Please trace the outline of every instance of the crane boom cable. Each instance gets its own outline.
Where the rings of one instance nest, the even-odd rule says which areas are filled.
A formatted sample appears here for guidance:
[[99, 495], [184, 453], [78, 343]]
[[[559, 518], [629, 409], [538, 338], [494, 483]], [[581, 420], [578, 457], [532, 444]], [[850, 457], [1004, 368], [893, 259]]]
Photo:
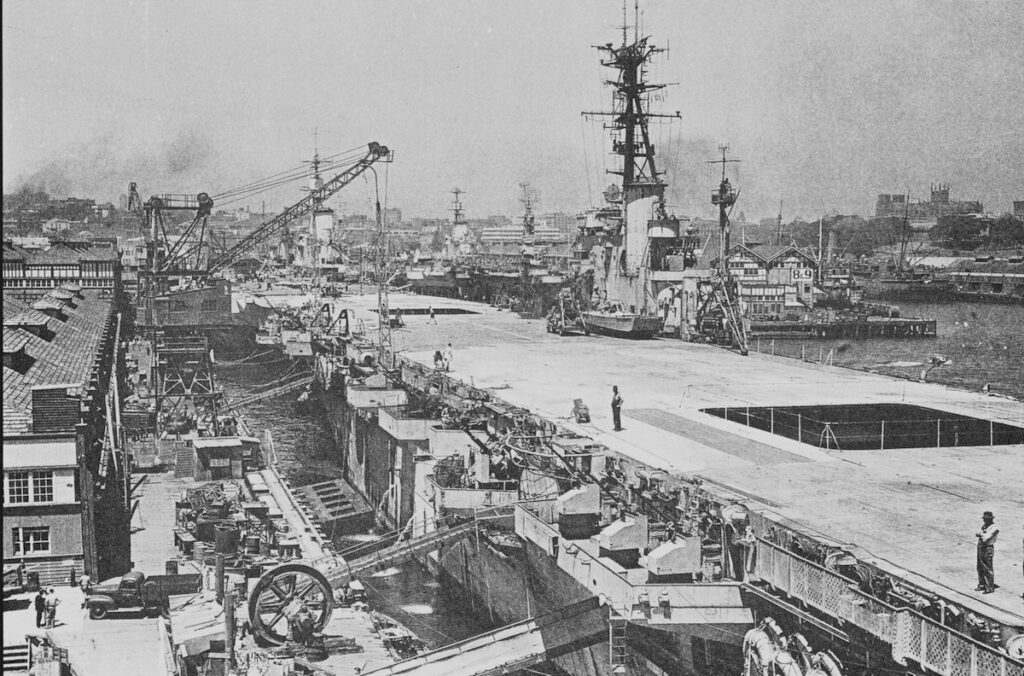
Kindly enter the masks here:
[[[219, 206], [226, 206], [250, 198], [255, 195], [288, 184], [306, 177], [310, 174], [306, 174], [292, 177], [287, 177], [279, 180], [236, 195], [229, 199], [220, 202]], [[330, 163], [321, 170], [325, 171], [330, 171], [337, 168], [352, 163], [350, 162], [339, 162], [335, 163]]]
[[[309, 168], [306, 164], [284, 170], [260, 179], [231, 188], [213, 196], [215, 198], [221, 198], [245, 191], [252, 187], [277, 180], [286, 175], [298, 174], [299, 177], [309, 175]], [[331, 163], [349, 163], [362, 155], [362, 145], [324, 157], [321, 163], [322, 168]]]
[[384, 146], [372, 141], [368, 147], [366, 154], [355, 163], [320, 187], [309, 192], [303, 199], [286, 209], [282, 213], [266, 222], [239, 242], [210, 262], [206, 273], [212, 274], [225, 269], [243, 252], [268, 239], [292, 221], [312, 212], [318, 205], [350, 183], [369, 168], [376, 161], [387, 158], [391, 152]]
[[[233, 198], [229, 202], [277, 187], [310, 176], [310, 169], [306, 167], [302, 167], [281, 173], [256, 182], [237, 187], [214, 196], [218, 199]], [[359, 155], [350, 155], [336, 160], [321, 162], [322, 171], [329, 171], [338, 167], [345, 166], [358, 159]]]

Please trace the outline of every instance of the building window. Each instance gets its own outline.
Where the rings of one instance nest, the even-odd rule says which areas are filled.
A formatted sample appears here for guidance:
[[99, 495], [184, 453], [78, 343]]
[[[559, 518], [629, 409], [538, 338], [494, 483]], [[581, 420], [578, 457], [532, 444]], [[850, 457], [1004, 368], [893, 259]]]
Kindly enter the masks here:
[[47, 471], [45, 472], [34, 472], [32, 476], [32, 502], [52, 502], [54, 498], [53, 487], [53, 471]]
[[16, 556], [21, 555], [40, 553], [49, 553], [50, 549], [50, 540], [49, 527], [14, 527], [12, 531], [13, 554]]
[[12, 472], [7, 475], [7, 503], [24, 503], [29, 502], [29, 472]]
[[41, 503], [54, 501], [54, 475], [52, 471], [41, 471], [37, 472], [9, 472], [6, 476], [6, 489], [5, 504]]

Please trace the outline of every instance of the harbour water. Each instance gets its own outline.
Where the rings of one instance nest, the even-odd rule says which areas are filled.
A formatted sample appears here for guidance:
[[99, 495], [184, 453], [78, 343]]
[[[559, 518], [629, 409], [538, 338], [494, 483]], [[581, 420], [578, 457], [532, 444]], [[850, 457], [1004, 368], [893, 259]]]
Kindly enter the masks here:
[[[827, 360], [831, 351], [833, 365], [872, 371], [892, 376], [918, 379], [934, 357], [939, 357], [945, 363], [928, 371], [927, 380], [958, 388], [977, 391], [988, 383], [991, 393], [1024, 399], [1024, 307], [1018, 305], [986, 304], [962, 302], [944, 303], [899, 303], [902, 317], [934, 318], [937, 322], [937, 337], [933, 339], [909, 340], [892, 339], [842, 340], [774, 340], [774, 354], [806, 359], [810, 361]], [[752, 351], [770, 352], [772, 347], [770, 339], [752, 343]]]

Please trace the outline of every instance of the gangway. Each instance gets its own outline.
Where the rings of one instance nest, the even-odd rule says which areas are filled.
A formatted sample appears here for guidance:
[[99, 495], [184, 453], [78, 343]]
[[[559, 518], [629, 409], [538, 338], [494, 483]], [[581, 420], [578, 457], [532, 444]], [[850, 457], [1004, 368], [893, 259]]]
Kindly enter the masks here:
[[264, 391], [228, 403], [230, 408], [237, 408], [250, 405], [266, 399], [276, 397], [294, 390], [309, 386], [313, 381], [313, 375], [307, 375]]
[[480, 522], [511, 517], [511, 508], [491, 508], [478, 514], [469, 521], [448, 527], [443, 526], [427, 533], [396, 544], [367, 556], [350, 561], [341, 556], [330, 555], [310, 561], [292, 562], [277, 567], [262, 575], [249, 596], [249, 614], [253, 633], [266, 643], [281, 645], [287, 641], [287, 632], [278, 629], [278, 625], [301, 606], [312, 612], [315, 631], [321, 631], [329, 620], [334, 606], [334, 590], [341, 589], [350, 581], [365, 572], [383, 569], [434, 551], [474, 534]]
[[601, 607], [597, 597], [591, 597], [547, 614], [510, 624], [495, 630], [368, 672], [364, 676], [448, 676], [452, 674], [479, 676], [487, 676], [511, 673], [602, 642], [607, 638], [606, 621], [607, 611]]

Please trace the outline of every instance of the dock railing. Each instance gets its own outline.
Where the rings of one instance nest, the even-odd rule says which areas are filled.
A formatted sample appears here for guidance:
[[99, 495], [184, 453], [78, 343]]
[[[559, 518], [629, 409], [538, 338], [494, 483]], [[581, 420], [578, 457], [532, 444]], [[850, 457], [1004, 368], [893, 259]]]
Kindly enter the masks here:
[[820, 419], [811, 416], [801, 407], [788, 407], [735, 405], [701, 409], [704, 413], [827, 450], [845, 451], [852, 450], [883, 450], [895, 448], [912, 448], [970, 446], [989, 446], [1015, 444], [1024, 441], [1024, 432], [1019, 427], [990, 418], [981, 418], [938, 411], [909, 418], [879, 416], [873, 419], [854, 420]]
[[792, 553], [759, 537], [757, 541], [756, 576], [774, 588], [830, 616], [853, 624], [890, 645], [894, 659], [904, 665], [910, 660], [938, 674], [949, 676], [1024, 676], [1024, 663], [1013, 659], [999, 649], [985, 644], [907, 608], [897, 608], [862, 591], [849, 579]]

